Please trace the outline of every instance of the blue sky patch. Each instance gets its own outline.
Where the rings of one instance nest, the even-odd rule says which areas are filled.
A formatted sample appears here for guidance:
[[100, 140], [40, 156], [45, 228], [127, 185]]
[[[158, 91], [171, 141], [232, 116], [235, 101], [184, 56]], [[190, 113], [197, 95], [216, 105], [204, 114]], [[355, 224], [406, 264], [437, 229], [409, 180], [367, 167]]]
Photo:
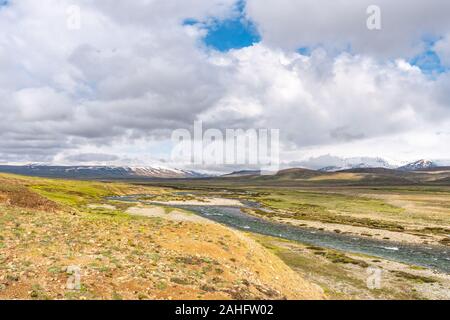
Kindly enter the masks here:
[[[206, 45], [220, 51], [225, 52], [234, 49], [239, 49], [250, 46], [261, 41], [261, 38], [254, 23], [245, 17], [245, 1], [238, 1], [236, 5], [236, 14], [234, 17], [224, 20], [214, 20], [210, 23], [204, 25], [208, 32], [203, 40]], [[194, 25], [202, 23], [193, 19], [186, 19], [183, 24], [186, 25]]]
[[442, 63], [439, 55], [435, 52], [433, 48], [435, 44], [439, 39], [424, 39], [426, 46], [426, 50], [409, 61], [411, 64], [418, 67], [426, 74], [432, 75], [433, 74], [440, 74], [449, 71]]
[[306, 56], [310, 56], [312, 51], [312, 49], [308, 47], [302, 47], [298, 49], [297, 52], [302, 55]]
[[219, 22], [208, 29], [208, 33], [204, 40], [205, 44], [214, 48], [220, 51], [228, 51], [232, 49], [238, 49], [250, 46], [260, 41], [261, 39], [254, 26], [251, 22], [239, 18], [236, 19]]
[[199, 21], [195, 19], [189, 18], [187, 20], [186, 18], [183, 22], [183, 25], [195, 25], [199, 23]]
[[439, 57], [435, 52], [431, 50], [427, 50], [427, 51], [417, 56], [411, 60], [411, 64], [416, 66], [420, 68], [423, 72], [428, 74], [437, 73], [442, 73], [446, 71], [446, 68], [443, 66]]

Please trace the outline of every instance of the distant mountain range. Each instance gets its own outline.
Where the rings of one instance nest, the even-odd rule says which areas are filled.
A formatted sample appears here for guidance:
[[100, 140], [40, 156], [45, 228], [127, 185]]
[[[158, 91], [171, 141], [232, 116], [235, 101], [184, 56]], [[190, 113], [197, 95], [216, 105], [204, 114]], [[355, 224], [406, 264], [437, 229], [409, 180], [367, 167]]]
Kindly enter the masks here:
[[157, 166], [139, 167], [127, 167], [105, 166], [58, 166], [36, 165], [14, 166], [4, 165], [0, 165], [0, 172], [45, 177], [75, 178], [94, 179], [122, 179], [145, 178], [197, 178], [206, 176], [194, 171], [175, 169]]
[[440, 167], [437, 164], [430, 160], [423, 159], [401, 166], [394, 166], [390, 164], [386, 161], [380, 158], [377, 158], [369, 162], [351, 163], [347, 163], [343, 166], [329, 166], [319, 169], [319, 171], [326, 172], [334, 172], [355, 169], [385, 168], [386, 169], [396, 169], [404, 171], [412, 171], [421, 170]]
[[242, 170], [240, 171], [235, 171], [231, 173], [223, 175], [221, 176], [223, 177], [242, 177], [249, 176], [260, 175], [261, 171], [259, 170]]
[[[62, 178], [85, 179], [157, 179], [186, 179], [212, 177], [216, 176], [189, 170], [176, 169], [167, 167], [157, 166], [128, 167], [126, 166], [59, 166], [35, 164], [21, 166], [5, 165], [0, 165], [0, 172], [26, 175], [31, 176]], [[343, 161], [341, 166], [332, 165], [324, 167], [318, 170], [313, 170], [306, 167], [301, 167], [301, 169], [289, 169], [282, 170], [284, 176], [291, 177], [298, 174], [298, 170], [303, 170], [302, 175], [308, 174], [310, 176], [322, 173], [328, 173], [348, 171], [355, 172], [370, 172], [374, 169], [383, 169], [401, 172], [408, 172], [432, 170], [436, 170], [446, 167], [441, 167], [433, 161], [423, 159], [401, 166], [392, 166], [386, 161], [380, 158], [353, 158], [352, 161]], [[260, 170], [242, 170], [222, 175], [225, 178], [251, 177], [260, 175]], [[354, 161], [354, 159], [361, 160], [368, 160], [366, 161]]]
[[343, 170], [335, 172], [328, 172], [299, 168], [284, 169], [273, 175], [268, 176], [257, 174], [251, 175], [249, 172], [232, 174], [225, 177], [221, 177], [222, 180], [230, 180], [232, 184], [236, 186], [241, 185], [294, 187], [311, 186], [395, 186], [418, 185], [425, 185], [446, 186], [450, 185], [450, 167], [433, 167], [414, 170], [410, 165], [407, 169], [371, 168], [356, 168]]

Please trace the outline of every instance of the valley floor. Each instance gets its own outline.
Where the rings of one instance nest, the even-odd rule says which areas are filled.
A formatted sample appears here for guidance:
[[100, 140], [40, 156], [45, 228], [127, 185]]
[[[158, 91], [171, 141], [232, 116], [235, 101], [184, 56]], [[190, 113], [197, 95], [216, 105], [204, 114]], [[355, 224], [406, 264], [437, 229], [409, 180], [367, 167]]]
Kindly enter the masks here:
[[[190, 213], [176, 212], [177, 219], [165, 219], [164, 210], [148, 217], [125, 213], [129, 206], [117, 204], [113, 207], [103, 203], [106, 196], [134, 193], [165, 193], [163, 189], [116, 184], [81, 182], [7, 176], [0, 176], [0, 299], [320, 299], [325, 298], [322, 290], [317, 286], [305, 280], [290, 268], [280, 259], [253, 240], [241, 233], [201, 219], [192, 219]], [[67, 284], [76, 280], [77, 274], [71, 275], [74, 270], [79, 270], [80, 288], [73, 291]]]
[[[171, 186], [43, 179], [0, 174], [0, 299], [450, 299], [450, 275], [423, 268], [357, 254], [352, 254], [231, 229], [174, 206], [181, 204], [210, 205], [236, 205], [248, 201], [259, 206], [241, 208], [247, 213], [282, 223], [365, 237], [424, 245], [448, 246], [450, 231], [450, 189], [444, 188], [325, 188], [315, 189], [238, 187], [183, 185], [174, 190]], [[382, 270], [382, 285], [379, 289], [368, 288], [369, 268]], [[66, 284], [75, 278], [69, 273], [75, 269], [80, 271], [80, 289], [72, 290]], [[120, 196], [130, 197], [130, 201], [120, 201]]]
[[[281, 239], [257, 235], [252, 235], [255, 239], [277, 255], [289, 266], [301, 276], [323, 288], [328, 298], [350, 300], [360, 299], [417, 300], [450, 300], [450, 275], [415, 266], [408, 265], [387, 260], [363, 255], [346, 253], [313, 246], [304, 245], [297, 242], [286, 241]], [[379, 287], [370, 287], [370, 277], [375, 275], [378, 270], [380, 278]]]

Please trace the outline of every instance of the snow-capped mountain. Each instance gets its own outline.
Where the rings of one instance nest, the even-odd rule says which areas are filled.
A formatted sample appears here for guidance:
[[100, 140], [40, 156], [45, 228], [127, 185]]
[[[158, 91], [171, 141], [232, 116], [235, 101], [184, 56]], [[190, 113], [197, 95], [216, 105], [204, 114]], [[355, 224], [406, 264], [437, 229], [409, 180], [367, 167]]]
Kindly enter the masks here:
[[416, 161], [400, 167], [398, 168], [399, 170], [410, 171], [414, 171], [418, 170], [427, 169], [438, 167], [438, 165], [432, 161], [430, 160], [421, 159], [421, 160]]
[[153, 166], [151, 167], [126, 167], [125, 169], [130, 173], [137, 176], [144, 177], [148, 177], [171, 178], [183, 178], [202, 177], [206, 175], [199, 173], [195, 171], [185, 170], [173, 168], [158, 166]]
[[205, 175], [192, 171], [171, 168], [158, 166], [134, 167], [102, 166], [54, 166], [50, 165], [30, 164], [32, 165], [18, 166], [0, 166], [0, 172], [4, 172], [27, 175], [49, 177], [85, 178], [100, 179], [105, 178], [117, 178], [189, 178], [204, 177]]
[[328, 172], [333, 172], [337, 171], [353, 169], [372, 168], [386, 168], [390, 169], [395, 167], [385, 160], [381, 158], [373, 158], [365, 157], [367, 158], [361, 157], [363, 158], [355, 158], [341, 159], [341, 163], [337, 165], [332, 165], [321, 168], [319, 171]]

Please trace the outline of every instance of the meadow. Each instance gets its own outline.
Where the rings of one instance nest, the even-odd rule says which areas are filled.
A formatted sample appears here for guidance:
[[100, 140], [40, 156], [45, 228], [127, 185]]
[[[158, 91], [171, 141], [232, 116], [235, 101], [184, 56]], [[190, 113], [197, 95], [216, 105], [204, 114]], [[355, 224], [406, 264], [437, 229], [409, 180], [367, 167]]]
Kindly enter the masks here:
[[[171, 210], [167, 210], [167, 217], [144, 217], [132, 215], [126, 212], [131, 205], [105, 199], [105, 197], [132, 194], [164, 194], [169, 191], [165, 188], [141, 186], [119, 183], [58, 180], [6, 175], [0, 176], [0, 299], [218, 299], [324, 299], [323, 290], [303, 279], [274, 254], [268, 253], [266, 249], [251, 239], [219, 225], [199, 220], [172, 220]], [[80, 270], [80, 290], [74, 290], [67, 286], [74, 266]]]
[[[450, 189], [445, 186], [364, 186], [324, 185], [330, 181], [314, 176], [314, 185], [293, 186], [291, 180], [286, 180], [288, 185], [234, 182], [227, 179], [204, 179], [188, 181], [81, 181], [0, 174], [0, 299], [292, 299], [448, 299], [450, 295], [450, 276], [430, 269], [363, 255], [335, 250], [231, 229], [163, 203], [173, 201], [195, 201], [207, 203], [211, 199], [226, 199], [252, 202], [259, 206], [241, 208], [246, 213], [280, 223], [368, 238], [423, 245], [449, 246], [450, 228]], [[383, 269], [383, 288], [373, 290], [367, 287], [367, 270], [370, 266]], [[80, 291], [67, 289], [70, 266], [78, 266], [82, 271]], [[139, 197], [139, 202], [120, 201], [122, 196]]]

